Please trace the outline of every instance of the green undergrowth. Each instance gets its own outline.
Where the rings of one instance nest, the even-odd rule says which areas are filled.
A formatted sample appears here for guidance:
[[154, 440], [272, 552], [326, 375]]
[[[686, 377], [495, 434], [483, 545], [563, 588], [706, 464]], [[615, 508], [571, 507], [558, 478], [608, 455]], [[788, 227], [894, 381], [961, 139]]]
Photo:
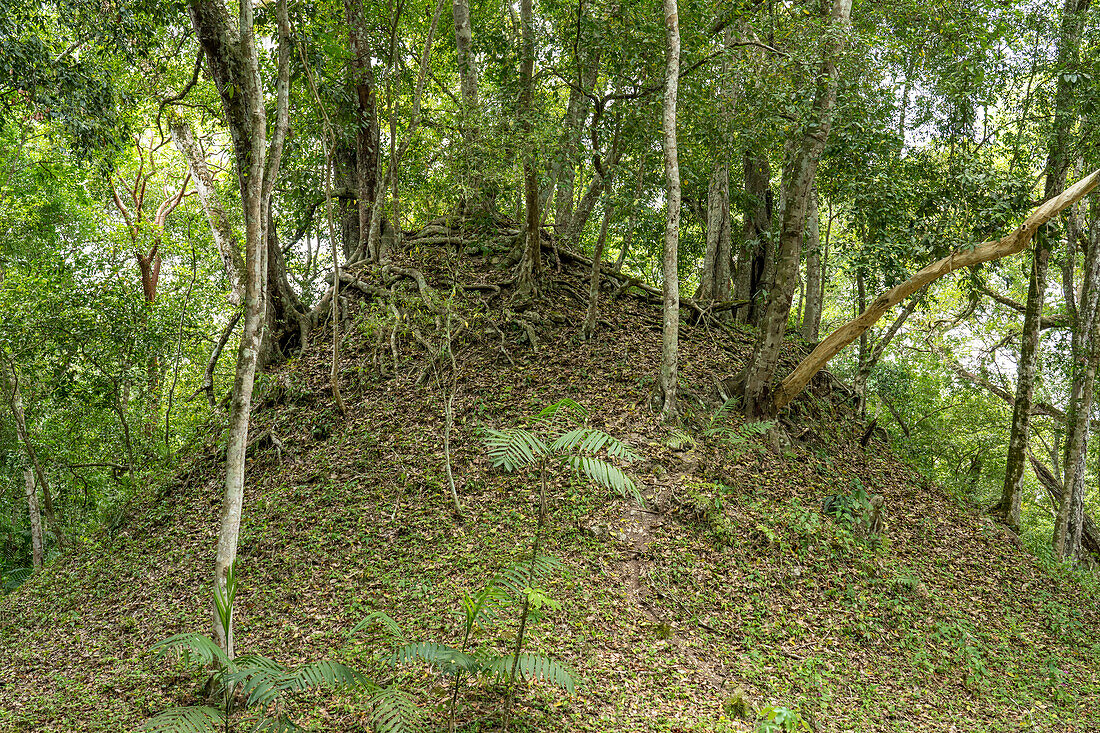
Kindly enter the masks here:
[[[565, 469], [554, 473], [547, 485], [548, 516], [538, 552], [561, 560], [538, 586], [554, 603], [526, 631], [525, 649], [567, 665], [576, 684], [572, 692], [534, 680], [517, 687], [512, 730], [593, 732], [810, 730], [815, 731], [1100, 731], [1100, 617], [1095, 584], [1046, 566], [1008, 540], [1004, 530], [930, 485], [877, 442], [859, 446], [865, 427], [824, 391], [806, 396], [785, 423], [764, 428], [724, 412], [710, 385], [735, 371], [752, 335], [685, 326], [682, 349], [686, 418], [676, 432], [657, 423], [648, 395], [660, 356], [650, 305], [616, 300], [614, 317], [592, 343], [574, 338], [584, 308], [568, 293], [551, 290], [541, 308], [566, 320], [537, 322], [538, 352], [509, 323], [502, 299], [452, 299], [456, 315], [468, 325], [454, 343], [457, 371], [450, 453], [463, 517], [455, 517], [445, 463], [445, 405], [450, 395], [449, 360], [435, 358], [405, 334], [395, 357], [378, 334], [393, 326], [368, 307], [345, 347], [345, 418], [329, 402], [324, 343], [265, 377], [252, 435], [276, 434], [250, 448], [249, 481], [237, 563], [237, 647], [292, 667], [328, 658], [407, 691], [429, 730], [447, 730], [455, 678], [427, 663], [385, 664], [376, 645], [348, 639], [357, 621], [380, 612], [399, 623], [404, 638], [462, 649], [461, 603], [497, 575], [530, 559], [539, 505], [538, 473], [494, 469], [482, 443], [487, 430], [534, 429], [538, 409], [567, 396], [586, 408], [591, 426], [620, 438], [639, 456], [623, 467], [645, 504]], [[121, 522], [0, 601], [0, 731], [129, 731], [166, 708], [198, 704], [204, 673], [150, 653], [151, 644], [181, 632], [210, 632], [209, 590], [223, 470], [215, 432], [164, 485], [136, 499]], [[369, 694], [349, 691], [290, 695], [285, 712], [308, 731], [368, 731], [374, 712]], [[508, 686], [495, 675], [467, 675], [459, 681], [454, 725], [465, 732], [502, 730]], [[875, 543], [819, 509], [823, 497], [851, 491], [854, 483], [885, 497], [887, 530]], [[470, 645], [487, 659], [507, 653], [518, 628], [514, 611], [476, 629]], [[438, 283], [446, 261], [419, 261], [430, 281]], [[431, 316], [411, 314], [418, 331], [430, 341]], [[491, 318], [505, 336], [483, 326]]]

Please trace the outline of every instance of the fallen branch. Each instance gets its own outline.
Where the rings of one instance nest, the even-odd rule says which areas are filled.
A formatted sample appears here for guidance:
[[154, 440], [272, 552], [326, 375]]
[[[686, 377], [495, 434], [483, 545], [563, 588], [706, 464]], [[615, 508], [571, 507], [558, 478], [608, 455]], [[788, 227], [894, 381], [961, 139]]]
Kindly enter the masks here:
[[873, 325], [891, 308], [922, 288], [956, 270], [994, 260], [1022, 251], [1028, 246], [1039, 227], [1092, 191], [1100, 182], [1100, 170], [1096, 170], [1063, 193], [1044, 202], [1012, 233], [999, 240], [952, 252], [949, 256], [925, 267], [903, 283], [881, 294], [863, 313], [828, 336], [785, 378], [773, 394], [771, 408], [775, 411], [782, 409], [803, 390], [813, 376], [825, 366], [829, 360]]

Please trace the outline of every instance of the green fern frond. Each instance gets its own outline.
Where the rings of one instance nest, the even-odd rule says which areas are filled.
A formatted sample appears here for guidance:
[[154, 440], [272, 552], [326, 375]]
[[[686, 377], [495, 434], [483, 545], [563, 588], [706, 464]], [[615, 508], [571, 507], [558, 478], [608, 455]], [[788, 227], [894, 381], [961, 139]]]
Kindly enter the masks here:
[[557, 422], [561, 419], [569, 418], [578, 423], [584, 422], [588, 417], [588, 410], [570, 398], [564, 398], [548, 406], [540, 411], [536, 417], [541, 422], [553, 423]]
[[745, 433], [757, 435], [762, 435], [768, 433], [778, 422], [774, 420], [768, 420], [770, 421], [746, 422], [742, 427], [742, 432]]
[[501, 571], [491, 583], [503, 589], [510, 595], [517, 598], [524, 598], [525, 590], [528, 586], [539, 582], [544, 578], [560, 569], [561, 561], [551, 556], [541, 555], [531, 561], [525, 561], [512, 566]]
[[414, 642], [398, 647], [393, 653], [392, 660], [395, 665], [401, 666], [411, 664], [417, 661], [422, 661], [448, 675], [453, 675], [459, 672], [472, 673], [479, 673], [481, 665], [480, 661], [475, 657], [460, 650], [445, 645], [432, 642]]
[[627, 444], [602, 431], [590, 428], [579, 428], [561, 435], [550, 447], [551, 451], [558, 453], [579, 453], [593, 455], [605, 449], [609, 457], [620, 458], [628, 462], [639, 459], [639, 455]]
[[292, 670], [286, 670], [271, 660], [259, 657], [255, 660], [239, 661], [240, 670], [226, 675], [226, 680], [233, 684], [239, 684], [250, 706], [258, 705], [265, 709], [283, 694], [309, 689], [363, 687], [367, 681], [361, 673], [340, 663], [328, 660], [309, 663]]
[[215, 663], [221, 668], [229, 667], [232, 663], [221, 648], [212, 640], [204, 635], [192, 632], [188, 632], [174, 635], [154, 644], [150, 649], [155, 655], [164, 656], [173, 653], [180, 655], [186, 664], [190, 664], [193, 658], [202, 666], [208, 666]]
[[620, 496], [633, 498], [639, 505], [644, 505], [644, 499], [635, 483], [619, 468], [601, 459], [590, 456], [576, 456], [566, 459], [569, 464], [600, 485], [619, 494]]
[[404, 643], [406, 639], [405, 635], [399, 624], [383, 612], [377, 611], [369, 614], [362, 619], [353, 627], [348, 636], [353, 636], [376, 625], [381, 628], [388, 641], [393, 644]]
[[373, 709], [370, 722], [378, 733], [418, 733], [423, 727], [421, 712], [411, 695], [395, 686], [379, 687], [370, 694], [369, 701]]
[[[572, 671], [567, 665], [544, 654], [520, 652], [517, 670], [519, 677], [525, 681], [537, 680], [557, 686], [572, 694], [575, 690], [575, 677]], [[516, 657], [512, 655], [504, 655], [491, 659], [486, 666], [489, 673], [502, 682], [510, 679]]]
[[543, 456], [547, 454], [548, 450], [544, 443], [535, 435], [523, 429], [509, 429], [501, 431], [486, 429], [488, 436], [485, 441], [493, 467], [501, 467], [510, 472], [522, 467], [533, 465]]
[[467, 634], [479, 623], [495, 623], [498, 617], [497, 608], [507, 595], [504, 589], [499, 586], [494, 580], [474, 594], [464, 596], [462, 600], [462, 616], [465, 630]]
[[740, 397], [735, 397], [727, 400], [716, 410], [711, 419], [712, 426], [720, 420], [729, 419], [730, 416], [737, 413], [740, 402]]
[[154, 733], [207, 733], [211, 731], [219, 731], [225, 724], [225, 719], [222, 713], [214, 708], [206, 706], [193, 706], [189, 707], [172, 708], [161, 713], [144, 723], [139, 730]]

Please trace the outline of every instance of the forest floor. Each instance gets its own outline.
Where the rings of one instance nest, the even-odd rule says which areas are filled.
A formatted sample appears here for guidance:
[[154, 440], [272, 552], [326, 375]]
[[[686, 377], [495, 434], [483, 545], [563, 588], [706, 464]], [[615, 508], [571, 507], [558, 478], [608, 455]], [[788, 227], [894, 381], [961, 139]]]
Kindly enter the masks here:
[[[663, 426], [651, 406], [660, 342], [660, 309], [638, 293], [602, 293], [600, 329], [592, 341], [578, 338], [586, 303], [587, 269], [567, 259], [558, 271], [551, 256], [541, 298], [521, 303], [508, 286], [509, 269], [485, 247], [481, 255], [429, 244], [397, 253], [400, 266], [422, 270], [430, 292], [394, 272], [359, 271], [362, 280], [390, 288], [393, 306], [350, 294], [341, 375], [347, 416], [337, 413], [328, 384], [331, 330], [317, 331], [310, 349], [259, 379], [238, 563], [237, 646], [290, 664], [331, 657], [394, 679], [418, 700], [428, 730], [446, 730], [449, 680], [424, 667], [380, 670], [375, 645], [347, 639], [354, 624], [371, 611], [385, 611], [413, 638], [459, 645], [461, 598], [530, 554], [538, 507], [537, 475], [493, 470], [483, 443], [483, 427], [544, 429], [533, 417], [546, 405], [568, 397], [588, 410], [588, 423], [630, 443], [643, 457], [626, 467], [646, 497], [644, 508], [563, 470], [551, 473], [548, 522], [541, 549], [563, 563], [545, 589], [562, 606], [529, 627], [529, 647], [569, 663], [579, 681], [574, 695], [538, 683], [522, 686], [513, 727], [528, 731], [753, 731], [767, 705], [796, 710], [812, 731], [1049, 731], [1091, 733], [1100, 730], [1100, 600], [1070, 574], [1042, 568], [1005, 529], [914, 473], [875, 435], [862, 447], [867, 426], [851, 414], [846, 395], [822, 374], [783, 423], [792, 443], [772, 445], [760, 428], [729, 415], [724, 433], [703, 435], [722, 400], [718, 386], [737, 372], [751, 347], [752, 333], [708, 324], [685, 325], [681, 333], [682, 430]], [[209, 588], [224, 474], [222, 425], [214, 425], [170, 478], [136, 496], [116, 529], [91, 539], [0, 602], [0, 731], [128, 731], [169, 706], [196, 704], [201, 672], [150, 654], [150, 645], [177, 632], [209, 630]], [[873, 546], [818, 510], [823, 497], [859, 486], [886, 497], [887, 536]], [[354, 692], [295, 697], [296, 720], [308, 731], [370, 731], [367, 698]], [[458, 693], [458, 731], [500, 730], [505, 692], [496, 682], [467, 680]], [[515, 613], [473, 639], [475, 647], [505, 650], [517, 628]], [[445, 413], [454, 386], [450, 459], [463, 514], [455, 517], [446, 473]], [[788, 359], [797, 359], [804, 347], [792, 342]], [[455, 368], [442, 345], [450, 336]]]

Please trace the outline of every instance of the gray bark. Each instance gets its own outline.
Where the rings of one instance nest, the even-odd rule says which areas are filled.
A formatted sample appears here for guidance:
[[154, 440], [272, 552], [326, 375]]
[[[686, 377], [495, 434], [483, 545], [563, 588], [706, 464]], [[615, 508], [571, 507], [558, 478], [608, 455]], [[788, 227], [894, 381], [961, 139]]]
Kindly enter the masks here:
[[[254, 380], [261, 353], [261, 330], [268, 312], [265, 290], [268, 276], [269, 232], [271, 195], [278, 172], [288, 128], [290, 27], [285, 0], [279, 0], [277, 8], [278, 36], [278, 76], [276, 82], [276, 118], [269, 142], [262, 81], [259, 68], [251, 2], [239, 2], [239, 20], [235, 28], [222, 0], [190, 0], [189, 8], [193, 26], [208, 60], [234, 142], [245, 224], [244, 320], [235, 373], [227, 434], [226, 479], [223, 511], [218, 537], [214, 576], [215, 587], [224, 597], [229, 567], [235, 562], [244, 497], [245, 459]], [[230, 658], [234, 655], [232, 622], [224, 628], [217, 613], [213, 613], [214, 637]]]
[[518, 291], [526, 293], [538, 292], [538, 278], [541, 273], [541, 255], [539, 197], [536, 162], [536, 147], [533, 139], [534, 61], [535, 50], [533, 20], [533, 0], [520, 0], [520, 20], [522, 28], [521, 79], [522, 89], [519, 107], [519, 125], [524, 137], [523, 144], [526, 149], [523, 161], [526, 221], [524, 228], [525, 243], [516, 278]]
[[806, 264], [806, 285], [802, 329], [803, 340], [813, 343], [819, 341], [820, 324], [824, 293], [824, 269], [826, 264], [820, 236], [818, 195], [816, 187], [812, 190], [808, 214], [805, 244], [807, 253]]
[[612, 210], [610, 189], [604, 199], [604, 209], [599, 233], [593, 255], [589, 284], [589, 301], [585, 319], [582, 329], [582, 337], [587, 340], [595, 333], [598, 305], [600, 272]]
[[478, 73], [472, 50], [472, 30], [468, 0], [453, 0], [453, 13], [456, 49], [460, 77], [461, 93], [468, 114], [476, 112], [478, 106]]
[[50, 528], [59, 545], [66, 545], [66, 539], [57, 520], [48, 483], [28, 431], [18, 375], [13, 361], [1, 354], [3, 358], [8, 389], [8, 403], [16, 423], [17, 438], [22, 446], [27, 460], [33, 471], [36, 484], [42, 488], [45, 509]]
[[666, 197], [667, 213], [663, 250], [663, 308], [661, 369], [659, 386], [662, 398], [662, 418], [668, 422], [677, 419], [678, 345], [679, 307], [678, 253], [681, 189], [678, 160], [676, 119], [680, 53], [677, 0], [663, 0], [667, 45], [667, 57], [662, 122], [662, 143], [667, 184]]
[[213, 176], [210, 171], [200, 141], [194, 136], [191, 126], [180, 117], [170, 120], [169, 128], [174, 144], [187, 161], [200, 201], [209, 224], [216, 249], [221, 259], [231, 286], [230, 302], [234, 305], [239, 305], [243, 294], [243, 279], [244, 263], [239, 240], [216, 188]]
[[798, 275], [806, 212], [819, 160], [831, 129], [839, 77], [837, 59], [843, 47], [850, 15], [852, 0], [835, 0], [830, 12], [831, 38], [827, 43], [812, 110], [798, 151], [793, 161], [785, 205], [782, 211], [775, 286], [769, 296], [760, 334], [750, 363], [745, 374], [745, 393], [744, 406], [747, 414], [756, 416], [773, 413], [774, 405], [770, 393], [787, 324], [794, 290]]
[[767, 156], [746, 152], [744, 159], [744, 202], [742, 240], [738, 260], [734, 296], [736, 301], [751, 301], [751, 306], [738, 310], [736, 321], [757, 324], [762, 316], [766, 294], [764, 283], [765, 262], [767, 258], [767, 249], [773, 247], [769, 235], [772, 217], [770, 185], [771, 171]]
[[[1042, 230], [1037, 239], [1024, 323], [1017, 381], [1017, 390], [1001, 500], [993, 511], [1003, 516], [1011, 526], [1019, 526], [1027, 443], [1029, 439], [1031, 410], [1038, 353], [1039, 334], [1050, 251], [1049, 234]], [[1073, 93], [1073, 87], [1059, 74], [1056, 88], [1054, 136], [1048, 151], [1047, 170], [1044, 197], [1048, 199], [1064, 192], [1069, 164], [1068, 152], [1070, 131], [1074, 120], [1069, 111]], [[1084, 12], [1091, 0], [1065, 0], [1059, 44], [1059, 66], [1065, 69], [1076, 65]], [[1057, 555], [1058, 529], [1056, 524], [1055, 537]]]
[[36, 484], [33, 471], [30, 467], [25, 467], [23, 471], [28, 510], [28, 514], [32, 543], [32, 566], [35, 571], [41, 570], [44, 560], [43, 537], [41, 523], [41, 517], [38, 502]]
[[1081, 556], [1084, 509], [1087, 446], [1094, 394], [1093, 387], [1100, 355], [1100, 256], [1100, 207], [1093, 201], [1092, 232], [1085, 255], [1082, 295], [1079, 305], [1077, 326], [1073, 333], [1073, 378], [1066, 418], [1066, 437], [1063, 463], [1065, 476], [1063, 484], [1066, 490], [1055, 518], [1053, 545], [1056, 556], [1061, 560], [1076, 561]]

